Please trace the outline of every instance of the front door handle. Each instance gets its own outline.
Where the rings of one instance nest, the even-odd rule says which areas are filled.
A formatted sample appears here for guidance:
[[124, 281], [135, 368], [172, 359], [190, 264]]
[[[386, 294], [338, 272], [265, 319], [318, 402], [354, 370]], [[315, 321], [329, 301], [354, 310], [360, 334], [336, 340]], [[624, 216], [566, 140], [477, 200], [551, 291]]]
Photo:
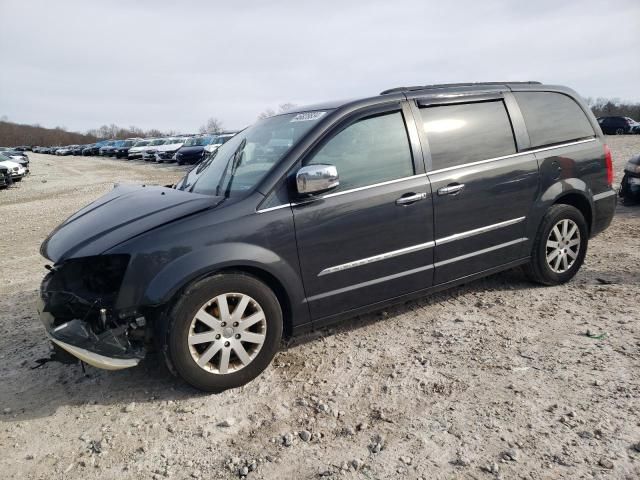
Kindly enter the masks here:
[[396, 205], [408, 205], [427, 198], [427, 193], [411, 193], [403, 196], [396, 200]]
[[451, 184], [447, 186], [439, 188], [437, 191], [438, 195], [442, 196], [445, 195], [455, 195], [462, 191], [466, 185], [462, 184]]

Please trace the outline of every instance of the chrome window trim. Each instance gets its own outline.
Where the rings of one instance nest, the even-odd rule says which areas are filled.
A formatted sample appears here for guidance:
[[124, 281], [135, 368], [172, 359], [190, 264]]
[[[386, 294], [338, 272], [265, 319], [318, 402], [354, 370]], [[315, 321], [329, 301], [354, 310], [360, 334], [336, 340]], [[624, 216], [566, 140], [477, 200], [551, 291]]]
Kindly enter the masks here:
[[455, 234], [435, 240], [436, 245], [444, 244], [477, 235], [522, 222], [527, 218], [523, 216], [516, 218], [478, 228]]
[[[427, 173], [422, 173], [409, 176], [378, 183], [350, 189], [338, 192], [326, 194], [318, 197], [318, 199], [324, 199], [365, 190], [397, 183], [408, 180], [427, 177]], [[300, 204], [299, 203], [292, 202], [280, 205], [263, 209], [256, 210], [256, 213], [263, 213], [287, 207], [292, 207]]]
[[426, 177], [427, 173], [424, 173], [400, 178], [378, 183], [350, 189], [338, 192], [332, 193], [327, 194], [320, 197], [321, 199], [330, 198], [356, 192], [387, 185], [393, 184], [412, 179]]
[[593, 195], [593, 201], [595, 202], [603, 199], [616, 194], [616, 190], [611, 189], [600, 193], [598, 194]]
[[496, 245], [483, 249], [468, 253], [460, 256], [434, 263], [435, 268], [459, 261], [503, 248], [521, 243], [528, 240], [528, 238], [525, 237], [514, 240]]
[[427, 172], [427, 175], [431, 175], [467, 167], [479, 165], [496, 161], [508, 159], [541, 152], [585, 143], [594, 142], [598, 138], [594, 137], [586, 139], [574, 141], [548, 147], [536, 148], [503, 156], [463, 164], [450, 167], [434, 170]]
[[425, 243], [414, 245], [400, 249], [372, 256], [323, 269], [318, 275], [318, 277], [361, 266], [407, 254], [434, 247], [436, 243], [432, 241]]

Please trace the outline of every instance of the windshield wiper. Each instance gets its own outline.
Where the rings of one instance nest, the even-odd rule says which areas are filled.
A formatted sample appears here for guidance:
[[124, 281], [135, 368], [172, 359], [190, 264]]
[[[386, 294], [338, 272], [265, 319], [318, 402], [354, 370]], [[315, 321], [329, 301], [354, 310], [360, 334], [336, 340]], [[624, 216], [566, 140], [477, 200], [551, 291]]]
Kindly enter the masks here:
[[[232, 183], [237, 169], [239, 165], [242, 154], [247, 142], [245, 137], [241, 142], [233, 154], [230, 158], [229, 161], [225, 167], [224, 173], [221, 178], [216, 188], [216, 196], [220, 196], [220, 189], [224, 182], [227, 176], [227, 173], [230, 169], [229, 181], [225, 190], [224, 197], [229, 198]], [[231, 167], [229, 170], [229, 163], [231, 163]]]

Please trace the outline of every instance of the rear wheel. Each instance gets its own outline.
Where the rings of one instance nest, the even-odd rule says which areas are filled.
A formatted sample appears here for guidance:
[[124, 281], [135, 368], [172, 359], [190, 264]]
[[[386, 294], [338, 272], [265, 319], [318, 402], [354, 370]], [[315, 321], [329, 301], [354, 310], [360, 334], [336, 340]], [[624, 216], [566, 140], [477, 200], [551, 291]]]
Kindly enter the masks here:
[[578, 209], [569, 205], [558, 204], [552, 206], [542, 220], [534, 242], [530, 263], [525, 268], [528, 275], [534, 281], [547, 285], [555, 285], [564, 283], [573, 278], [583, 263], [586, 254], [588, 242], [588, 227], [583, 215]]
[[167, 354], [176, 371], [185, 381], [202, 390], [216, 392], [241, 386], [258, 376], [269, 364], [277, 351], [282, 335], [282, 312], [276, 296], [266, 285], [254, 277], [240, 273], [216, 275], [198, 282], [187, 290], [171, 311], [167, 335]]
[[623, 135], [625, 132], [623, 128], [620, 128], [616, 129], [616, 135]]

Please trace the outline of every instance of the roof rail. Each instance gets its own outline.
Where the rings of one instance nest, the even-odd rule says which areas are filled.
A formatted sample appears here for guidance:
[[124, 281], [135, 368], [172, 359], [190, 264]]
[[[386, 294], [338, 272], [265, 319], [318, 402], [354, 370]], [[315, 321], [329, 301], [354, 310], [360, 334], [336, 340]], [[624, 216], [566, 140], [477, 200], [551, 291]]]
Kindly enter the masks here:
[[434, 89], [456, 87], [485, 86], [520, 84], [542, 84], [538, 81], [507, 81], [503, 82], [480, 82], [460, 83], [438, 84], [419, 86], [398, 87], [385, 90], [380, 93], [381, 95], [426, 89]]

